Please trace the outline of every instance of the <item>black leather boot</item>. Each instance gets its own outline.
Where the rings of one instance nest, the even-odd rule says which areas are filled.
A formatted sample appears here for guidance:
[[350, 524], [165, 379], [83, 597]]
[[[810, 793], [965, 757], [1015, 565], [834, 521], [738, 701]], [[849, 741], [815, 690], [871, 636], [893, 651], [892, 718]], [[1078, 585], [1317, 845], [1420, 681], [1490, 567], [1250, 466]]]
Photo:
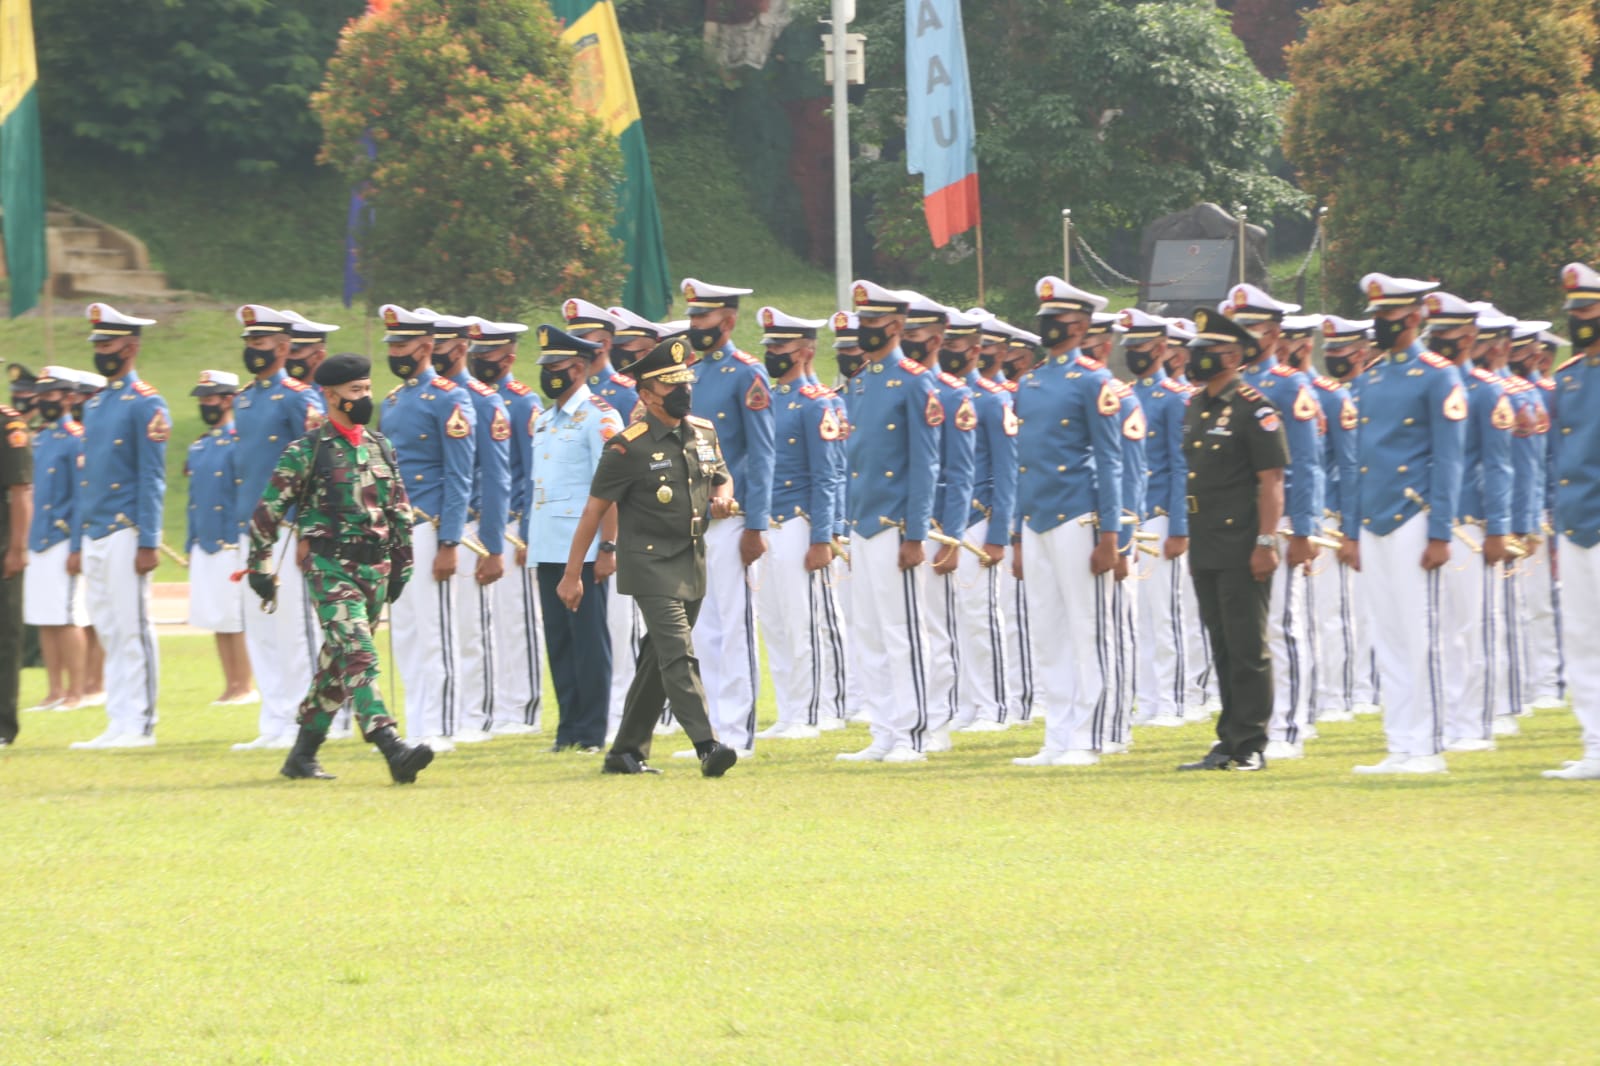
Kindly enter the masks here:
[[386, 759], [393, 780], [398, 784], [413, 783], [419, 773], [434, 760], [434, 751], [426, 745], [408, 745], [398, 735], [393, 726], [385, 726], [365, 738], [377, 747]]
[[298, 731], [295, 743], [280, 771], [285, 778], [331, 780], [336, 776], [326, 772], [320, 765], [317, 758], [317, 753], [327, 734], [313, 732], [309, 727], [302, 725]]

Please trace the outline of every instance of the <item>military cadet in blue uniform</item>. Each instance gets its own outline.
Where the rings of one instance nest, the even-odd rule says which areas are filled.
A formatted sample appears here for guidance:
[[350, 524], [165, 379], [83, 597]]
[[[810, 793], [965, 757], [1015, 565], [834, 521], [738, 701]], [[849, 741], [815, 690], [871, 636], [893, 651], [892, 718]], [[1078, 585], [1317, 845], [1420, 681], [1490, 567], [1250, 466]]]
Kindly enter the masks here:
[[[637, 400], [636, 382], [615, 369], [617, 360], [613, 358], [613, 349], [621, 359], [623, 351], [617, 347], [617, 335], [624, 327], [623, 320], [613, 312], [583, 299], [571, 298], [563, 302], [563, 315], [568, 333], [591, 343], [592, 360], [587, 381], [590, 390], [617, 410], [625, 421], [629, 420]], [[643, 339], [636, 339], [631, 345], [636, 350], [631, 358], [638, 358], [637, 348]]]
[[1573, 356], [1554, 369], [1555, 389], [1545, 397], [1550, 402], [1552, 422], [1549, 444], [1556, 455], [1552, 515], [1560, 572], [1567, 693], [1581, 728], [1582, 757], [1542, 774], [1547, 778], [1574, 780], [1600, 780], [1600, 549], [1600, 385], [1600, 273], [1587, 264], [1573, 262], [1564, 267], [1561, 276]]
[[320, 399], [325, 399], [321, 386], [315, 384], [315, 370], [327, 357], [327, 339], [329, 334], [340, 329], [339, 325], [312, 321], [295, 311], [281, 308], [281, 313], [292, 321], [290, 329], [291, 347], [284, 371], [292, 378], [310, 386]]
[[722, 742], [743, 753], [752, 750], [759, 683], [756, 643], [756, 610], [751, 586], [760, 584], [758, 561], [765, 552], [769, 517], [774, 440], [771, 383], [760, 360], [739, 350], [732, 342], [739, 300], [750, 289], [712, 285], [690, 278], [681, 284], [690, 320], [689, 343], [702, 356], [695, 365], [694, 414], [714, 423], [743, 517], [710, 521], [705, 533], [708, 592], [695, 632], [713, 725]]
[[1263, 394], [1280, 412], [1290, 450], [1290, 464], [1286, 472], [1285, 507], [1288, 541], [1282, 572], [1273, 579], [1268, 633], [1273, 656], [1276, 690], [1266, 758], [1271, 759], [1303, 758], [1305, 741], [1317, 735], [1310, 719], [1313, 663], [1306, 603], [1308, 579], [1305, 570], [1318, 551], [1309, 539], [1320, 531], [1324, 508], [1319, 406], [1307, 374], [1279, 362], [1284, 317], [1299, 310], [1298, 305], [1277, 300], [1252, 284], [1236, 284], [1220, 309], [1260, 341], [1260, 355], [1241, 372], [1243, 381]]
[[[232, 401], [239, 449], [235, 462], [236, 492], [230, 499], [242, 559], [248, 551], [248, 522], [280, 457], [291, 443], [322, 425], [326, 407], [314, 387], [288, 375], [285, 368], [293, 347], [291, 331], [297, 322], [287, 313], [259, 304], [245, 304], [236, 310], [245, 343], [242, 358], [251, 379]], [[296, 719], [300, 703], [314, 672], [321, 634], [303, 579], [304, 557], [290, 522], [280, 526], [274, 557], [277, 561], [278, 594], [275, 611], [266, 612], [251, 604], [244, 609], [244, 637], [250, 661], [272, 666], [261, 670], [258, 682], [261, 697], [256, 738], [234, 745], [234, 750], [289, 749], [297, 733]]]
[[1018, 577], [1025, 577], [1037, 699], [1045, 707], [1046, 737], [1037, 755], [1013, 761], [1019, 765], [1087, 766], [1098, 762], [1108, 712], [1107, 691], [1113, 668], [1105, 653], [1111, 645], [1111, 587], [1123, 524], [1122, 402], [1108, 369], [1079, 350], [1095, 312], [1104, 309], [1106, 298], [1078, 289], [1060, 278], [1048, 275], [1037, 282], [1039, 330], [1045, 359], [1021, 377], [1015, 400], [1019, 459], [1016, 560]]
[[558, 723], [552, 752], [575, 750], [597, 755], [607, 735], [613, 652], [607, 630], [608, 597], [606, 583], [616, 569], [617, 521], [614, 508], [601, 517], [599, 532], [584, 549], [579, 577], [582, 594], [577, 610], [569, 612], [557, 592], [604, 445], [625, 428], [620, 412], [594, 393], [588, 379], [597, 344], [548, 325], [539, 327], [539, 384], [551, 405], [536, 416], [532, 434], [529, 501], [522, 518], [521, 533], [528, 546], [525, 565], [536, 573], [552, 678], [557, 697]]
[[430, 361], [438, 377], [452, 381], [471, 404], [475, 417], [474, 467], [468, 518], [462, 538], [474, 567], [470, 580], [465, 573], [458, 584], [457, 643], [461, 683], [459, 692], [460, 722], [451, 739], [458, 744], [491, 740], [497, 687], [498, 633], [493, 587], [504, 575], [506, 522], [510, 496], [509, 464], [511, 428], [504, 401], [495, 389], [472, 376], [467, 370], [468, 330], [478, 320], [435, 313], [432, 330], [433, 344]]
[[[828, 390], [805, 379], [818, 331], [828, 321], [797, 318], [768, 305], [757, 313], [763, 329], [764, 365], [773, 382], [776, 439], [769, 548], [758, 593], [760, 625], [777, 704], [776, 723], [756, 735], [762, 739], [809, 739], [819, 736], [828, 682], [834, 682], [829, 717], [837, 717], [843, 694], [842, 678], [824, 678], [829, 613], [837, 614], [829, 578], [838, 490], [845, 473], [843, 428]], [[835, 669], [842, 669], [842, 654], [830, 657]]]
[[521, 323], [503, 323], [474, 319], [468, 329], [468, 366], [473, 378], [495, 389], [505, 406], [510, 433], [508, 444], [509, 492], [505, 539], [516, 548], [516, 568], [489, 586], [496, 638], [495, 715], [489, 730], [497, 734], [529, 734], [541, 731], [542, 683], [542, 627], [539, 620], [539, 595], [526, 564], [526, 538], [516, 535], [528, 509], [533, 424], [543, 407], [533, 387], [517, 379], [514, 372], [518, 342], [529, 327]]
[[1222, 706], [1216, 728], [1217, 742], [1204, 758], [1178, 767], [1182, 770], [1260, 771], [1266, 767], [1267, 728], [1273, 701], [1273, 661], [1266, 644], [1271, 580], [1281, 569], [1277, 532], [1284, 501], [1284, 468], [1290, 460], [1281, 414], [1265, 395], [1243, 381], [1241, 367], [1257, 357], [1262, 343], [1240, 323], [1204, 307], [1194, 311], [1192, 377], [1199, 389], [1192, 394], [1185, 417], [1184, 433], [1191, 532], [1190, 556], [1196, 599], [1214, 653]]
[[[630, 387], [636, 387], [636, 382], [625, 373], [627, 368], [650, 351], [662, 339], [669, 335], [669, 329], [649, 320], [624, 307], [612, 306], [606, 309], [619, 323], [612, 341], [610, 360], [613, 376], [621, 376]], [[625, 419], [631, 420], [631, 412], [624, 412], [618, 407]]]
[[[945, 415], [930, 374], [922, 365], [904, 356], [900, 343], [910, 296], [861, 279], [851, 286], [859, 324], [857, 339], [867, 361], [850, 381], [850, 423], [847, 450], [849, 472], [848, 513], [851, 526], [848, 598], [853, 640], [852, 669], [874, 673], [861, 679], [860, 694], [873, 733], [868, 748], [836, 756], [843, 761], [923, 762], [928, 721], [925, 541], [929, 534], [939, 470], [939, 430]], [[885, 663], [895, 664], [895, 670], [881, 671]]]
[[[909, 292], [906, 322], [900, 345], [903, 355], [927, 368], [941, 407], [939, 478], [935, 491], [933, 516], [936, 530], [946, 537], [961, 539], [970, 513], [977, 420], [971, 389], [963, 379], [936, 369], [951, 309], [918, 293]], [[965, 702], [960, 686], [962, 650], [959, 645], [959, 596], [955, 576], [962, 548], [941, 542], [932, 554], [928, 584], [928, 605], [924, 612], [928, 660], [927, 674], [929, 719], [923, 751], [940, 752], [951, 749], [950, 726]]]
[[[1512, 374], [1529, 385], [1526, 422], [1520, 412], [1513, 443], [1514, 486], [1520, 501], [1514, 501], [1514, 516], [1522, 516], [1514, 530], [1527, 554], [1516, 562], [1525, 613], [1523, 697], [1528, 700], [1526, 713], [1566, 707], [1561, 695], [1561, 643], [1558, 622], [1558, 587], [1553, 578], [1548, 508], [1552, 489], [1549, 437], [1549, 399], [1555, 384], [1546, 372], [1547, 340], [1566, 343], [1548, 332], [1549, 322], [1521, 321], [1513, 330], [1509, 366]], [[1516, 729], [1515, 718], [1503, 718], [1505, 723]]]
[[87, 307], [96, 370], [109, 379], [107, 387], [87, 403], [85, 413], [85, 451], [75, 516], [82, 538], [82, 550], [69, 556], [68, 572], [84, 576], [90, 619], [105, 650], [108, 730], [99, 737], [71, 745], [76, 749], [115, 749], [154, 746], [159, 665], [150, 608], [150, 573], [157, 567], [166, 484], [165, 465], [171, 422], [167, 405], [153, 386], [139, 378], [135, 370], [144, 328], [156, 321], [124, 314], [107, 304], [95, 302]]
[[40, 651], [47, 673], [49, 687], [43, 701], [28, 710], [71, 710], [83, 695], [85, 602], [81, 578], [67, 574], [67, 556], [81, 547], [81, 533], [73, 520], [80, 461], [83, 451], [83, 428], [69, 412], [68, 398], [76, 392], [77, 372], [62, 366], [44, 366], [35, 380], [35, 409], [42, 425], [32, 439], [33, 514], [27, 535], [27, 555], [21, 583], [22, 624], [38, 627]]
[[[1165, 727], [1184, 725], [1190, 670], [1186, 657], [1189, 629], [1194, 623], [1186, 557], [1188, 533], [1186, 464], [1182, 452], [1182, 427], [1190, 391], [1169, 378], [1165, 369], [1171, 321], [1134, 308], [1122, 312], [1124, 362], [1134, 379], [1132, 388], [1142, 407], [1145, 423], [1145, 463], [1147, 474], [1140, 528], [1155, 539], [1148, 542], [1161, 553], [1144, 564], [1149, 575], [1138, 592], [1136, 624], [1138, 654], [1135, 673], [1138, 723]], [[1181, 343], [1188, 336], [1180, 331], [1174, 339]]]
[[455, 750], [450, 738], [460, 727], [462, 677], [458, 647], [458, 547], [466, 531], [474, 471], [476, 415], [471, 401], [455, 382], [437, 375], [431, 363], [435, 313], [422, 314], [391, 304], [381, 307], [390, 371], [402, 381], [382, 403], [382, 432], [394, 447], [415, 520], [412, 538], [415, 571], [409, 593], [391, 606], [393, 651], [405, 690], [407, 732], [438, 754]]
[[75, 395], [70, 398], [72, 416], [81, 423], [84, 406], [88, 400], [106, 387], [107, 381], [104, 376], [89, 371], [75, 371], [77, 378], [77, 387]]
[[[1354, 572], [1345, 562], [1342, 541], [1338, 559], [1325, 561], [1312, 572], [1310, 614], [1317, 631], [1318, 670], [1313, 700], [1318, 723], [1345, 721], [1372, 708], [1370, 639], [1356, 609]], [[1350, 385], [1359, 368], [1356, 357], [1365, 343], [1365, 332], [1372, 323], [1324, 315], [1320, 331], [1323, 338], [1323, 362], [1327, 373], [1313, 376], [1313, 386], [1320, 405], [1325, 432], [1323, 439], [1324, 498], [1327, 536], [1357, 538], [1357, 441], [1358, 415]]]
[[12, 407], [0, 405], [0, 421], [5, 439], [0, 444], [0, 551], [4, 552], [0, 566], [0, 749], [14, 745], [20, 729], [18, 706], [23, 639], [22, 575], [27, 563], [27, 546], [32, 517], [32, 466], [31, 441], [23, 414]]
[[1457, 370], [1447, 359], [1426, 350], [1417, 338], [1424, 317], [1423, 298], [1437, 283], [1372, 273], [1360, 280], [1374, 318], [1375, 360], [1357, 379], [1360, 540], [1350, 559], [1361, 573], [1362, 596], [1373, 635], [1389, 755], [1380, 763], [1355, 768], [1358, 773], [1421, 774], [1446, 772], [1442, 750], [1446, 688], [1443, 677], [1440, 570], [1450, 561], [1454, 521], [1458, 508], [1467, 401]]
[[225, 683], [223, 693], [212, 703], [222, 705], [253, 701], [250, 660], [244, 635], [245, 601], [243, 585], [230, 579], [234, 573], [246, 569], [236, 502], [240, 450], [233, 412], [234, 397], [239, 390], [239, 375], [219, 370], [202, 371], [190, 395], [199, 398], [199, 411], [206, 431], [188, 446], [184, 466], [188, 492], [184, 546], [189, 565], [189, 625], [213, 632]]
[[[860, 320], [853, 311], [835, 311], [830, 324], [834, 337], [835, 387], [838, 398], [838, 411], [846, 445], [848, 475], [848, 442], [852, 431], [854, 392], [850, 383], [866, 364], [866, 356], [860, 345], [859, 336]], [[869, 702], [864, 690], [864, 681], [872, 667], [860, 661], [862, 641], [846, 639], [843, 647], [845, 698], [842, 714], [845, 722], [870, 723]], [[850, 479], [847, 475], [840, 488], [836, 509], [838, 528], [835, 535], [836, 557], [831, 567], [841, 603], [848, 606], [852, 569], [848, 558], [851, 545], [851, 528], [849, 520]]]

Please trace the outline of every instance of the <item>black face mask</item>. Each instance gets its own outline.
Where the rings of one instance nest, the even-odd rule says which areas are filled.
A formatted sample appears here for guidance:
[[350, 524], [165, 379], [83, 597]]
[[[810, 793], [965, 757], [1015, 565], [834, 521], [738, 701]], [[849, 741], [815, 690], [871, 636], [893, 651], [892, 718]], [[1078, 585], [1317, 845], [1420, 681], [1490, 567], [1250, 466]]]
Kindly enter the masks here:
[[306, 359], [292, 357], [285, 363], [285, 370], [288, 375], [296, 380], [305, 381], [310, 377], [311, 369]]
[[200, 410], [200, 415], [203, 422], [209, 426], [214, 426], [220, 423], [222, 420], [224, 412], [222, 407], [210, 405], [201, 405]]
[[[73, 404], [71, 408], [72, 415], [75, 420], [81, 421], [83, 416], [84, 406], [84, 401], [78, 401]], [[21, 410], [26, 411], [26, 408], [18, 408]]]
[[861, 325], [857, 335], [860, 346], [867, 352], [875, 353], [886, 349], [891, 344], [891, 337], [887, 328], [883, 326], [871, 326]]
[[[43, 420], [47, 422], [54, 422], [62, 416], [64, 408], [63, 403], [50, 401], [40, 401], [37, 405], [38, 412]], [[18, 409], [21, 413], [24, 410], [19, 404]]]
[[688, 339], [691, 347], [700, 352], [709, 352], [718, 345], [722, 331], [720, 327], [711, 328], [691, 328], [688, 332]]
[[981, 373], [986, 374], [992, 370], [997, 362], [997, 356], [993, 354], [980, 352], [977, 363], [977, 367]]
[[1584, 350], [1591, 346], [1600, 335], [1600, 320], [1592, 319], [1580, 319], [1569, 315], [1568, 320], [1568, 333], [1575, 352]]
[[1335, 379], [1344, 380], [1354, 370], [1354, 360], [1351, 355], [1335, 354], [1324, 352], [1324, 363], [1328, 374]]
[[553, 370], [546, 367], [541, 367], [539, 373], [541, 391], [549, 398], [554, 399], [565, 393], [572, 386], [572, 380], [565, 370]]
[[1510, 362], [1509, 366], [1513, 373], [1522, 378], [1531, 380], [1536, 372], [1534, 362], [1530, 359]]
[[1430, 337], [1429, 346], [1435, 353], [1452, 362], [1456, 361], [1461, 353], [1461, 340], [1457, 338], [1450, 338], [1439, 336]]
[[777, 353], [767, 350], [764, 355], [764, 364], [771, 378], [775, 381], [789, 372], [794, 366], [794, 353]]
[[1124, 352], [1126, 364], [1131, 372], [1137, 377], [1143, 377], [1149, 372], [1156, 362], [1153, 349], [1139, 350], [1125, 347]]
[[1006, 378], [1011, 381], [1018, 381], [1027, 371], [1024, 367], [1024, 360], [1020, 358], [1006, 361], [1002, 366], [1002, 370]]
[[906, 357], [918, 362], [922, 361], [928, 353], [930, 342], [925, 340], [915, 341], [902, 337], [900, 343], [901, 350]]
[[103, 376], [110, 378], [119, 377], [124, 365], [124, 351], [120, 350], [114, 353], [94, 353], [93, 362], [97, 372]]
[[372, 396], [365, 396], [355, 400], [343, 399], [338, 400], [338, 408], [354, 425], [367, 425], [370, 421], [374, 410]]
[[468, 356], [469, 370], [473, 377], [486, 384], [493, 384], [500, 379], [504, 371], [503, 365], [498, 362], [482, 358]]
[[253, 375], [258, 374], [270, 367], [275, 358], [275, 354], [269, 350], [256, 349], [246, 346], [243, 350], [243, 361], [247, 371]]
[[681, 384], [676, 386], [663, 397], [663, 407], [667, 415], [673, 418], [680, 419], [685, 417], [691, 412], [692, 396], [690, 388], [687, 384]]
[[1054, 349], [1068, 340], [1071, 335], [1072, 327], [1052, 316], [1039, 316], [1038, 320], [1039, 330], [1042, 346], [1048, 349]]
[[388, 366], [397, 377], [404, 379], [410, 379], [419, 371], [419, 364], [414, 354], [400, 356], [392, 355], [388, 356]]
[[430, 357], [430, 362], [437, 374], [445, 375], [455, 360], [455, 350], [451, 348], [450, 352], [441, 352], [436, 346]]
[[1202, 350], [1191, 357], [1189, 366], [1190, 377], [1195, 381], [1203, 383], [1213, 379], [1222, 373], [1225, 369], [1219, 356], [1208, 350]]
[[836, 360], [839, 372], [846, 378], [853, 378], [865, 364], [865, 357], [862, 353], [853, 354], [837, 353]]
[[1380, 318], [1376, 318], [1373, 323], [1374, 337], [1378, 350], [1384, 352], [1392, 351], [1401, 335], [1408, 328], [1405, 319], [1392, 320]]
[[940, 369], [953, 376], [960, 376], [965, 372], [969, 353], [947, 349], [941, 349], [938, 358]]

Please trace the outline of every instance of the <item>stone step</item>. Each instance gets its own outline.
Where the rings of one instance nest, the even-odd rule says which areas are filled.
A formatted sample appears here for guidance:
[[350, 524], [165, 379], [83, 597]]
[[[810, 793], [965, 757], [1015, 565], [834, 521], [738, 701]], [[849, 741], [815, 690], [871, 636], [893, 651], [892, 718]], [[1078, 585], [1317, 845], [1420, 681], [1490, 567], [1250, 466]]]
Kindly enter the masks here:
[[53, 209], [47, 212], [46, 221], [47, 227], [71, 227], [77, 225], [77, 219], [74, 213], [65, 210]]
[[56, 270], [69, 274], [127, 270], [130, 266], [128, 253], [122, 249], [93, 247], [66, 248]]
[[132, 296], [156, 296], [168, 294], [167, 281], [164, 272], [151, 270], [96, 270], [59, 275], [67, 279], [70, 291], [67, 295]]
[[60, 243], [60, 247], [66, 250], [85, 249], [96, 249], [101, 247], [101, 230], [95, 227], [90, 227], [66, 225], [67, 226], [51, 226], [52, 231]]

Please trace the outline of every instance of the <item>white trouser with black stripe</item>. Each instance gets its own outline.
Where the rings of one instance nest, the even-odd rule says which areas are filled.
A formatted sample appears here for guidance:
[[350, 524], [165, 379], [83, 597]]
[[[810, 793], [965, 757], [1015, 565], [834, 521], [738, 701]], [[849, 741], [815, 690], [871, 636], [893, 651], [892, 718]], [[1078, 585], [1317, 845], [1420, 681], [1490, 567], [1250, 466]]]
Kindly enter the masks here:
[[[956, 606], [957, 642], [960, 653], [959, 689], [962, 700], [957, 708], [955, 725], [964, 726], [975, 720], [1006, 722], [1010, 713], [1007, 668], [1006, 606], [1002, 601], [1003, 577], [1009, 567], [1009, 559], [994, 567], [984, 567], [975, 553], [962, 549], [954, 578], [957, 588]], [[966, 529], [965, 538], [970, 544], [1007, 543], [1006, 531], [997, 531], [991, 540], [988, 520], [981, 520]]]
[[1006, 641], [1005, 671], [1008, 721], [1027, 722], [1032, 720], [1035, 695], [1029, 617], [1024, 582], [1016, 579], [1013, 568], [1014, 548], [998, 571], [999, 598], [1004, 610]]
[[[258, 736], [275, 738], [295, 730], [299, 706], [308, 693], [321, 643], [321, 627], [310, 601], [298, 560], [299, 539], [286, 524], [280, 525], [271, 558], [278, 582], [274, 611], [267, 613], [253, 592], [247, 596], [244, 611], [244, 635], [261, 701], [258, 717]], [[249, 534], [241, 537], [241, 558], [249, 558]]]
[[[1163, 556], [1135, 558], [1132, 566], [1143, 575], [1136, 606], [1137, 655], [1135, 677], [1138, 722], [1157, 717], [1182, 717], [1188, 700], [1188, 688], [1193, 671], [1188, 660], [1190, 627], [1195, 625], [1186, 554], [1169, 560]], [[1163, 550], [1171, 522], [1165, 514], [1146, 519], [1141, 528], [1156, 537], [1147, 543]]]
[[1312, 565], [1306, 613], [1314, 633], [1316, 649], [1315, 676], [1312, 707], [1316, 713], [1352, 710], [1357, 703], [1372, 703], [1372, 683], [1371, 646], [1364, 626], [1360, 622], [1354, 593], [1355, 576], [1349, 567], [1337, 561], [1332, 550], [1325, 550]]
[[1136, 666], [1139, 653], [1137, 630], [1137, 603], [1139, 596], [1137, 550], [1133, 549], [1135, 556], [1129, 560], [1129, 575], [1120, 581], [1110, 578], [1111, 610], [1111, 641], [1107, 650], [1110, 661], [1110, 673], [1107, 678], [1109, 716], [1103, 740], [1124, 745], [1131, 739], [1130, 729], [1136, 696]]
[[[438, 533], [430, 522], [419, 522], [412, 531], [414, 571], [399, 600], [390, 607], [394, 662], [405, 690], [404, 723], [411, 739], [453, 735], [460, 727], [460, 671], [456, 645], [457, 587], [462, 578], [448, 577], [443, 581], [434, 580], [433, 567], [437, 552]], [[467, 552], [458, 547], [458, 556]]]
[[761, 635], [774, 688], [778, 723], [816, 726], [822, 717], [839, 717], [843, 697], [842, 646], [833, 650], [828, 645], [839, 636], [836, 624], [830, 628], [829, 619], [837, 620], [831, 566], [809, 573], [803, 564], [811, 543], [811, 525], [804, 516], [789, 517], [768, 531], [769, 550], [763, 559], [761, 584], [757, 594]]
[[[945, 546], [930, 541], [925, 544], [927, 601], [923, 617], [927, 649], [928, 727], [930, 731], [949, 727], [957, 715], [964, 698], [961, 685], [963, 651], [959, 639], [958, 604], [961, 594], [955, 573], [940, 575], [933, 571], [932, 562]], [[955, 549], [959, 555], [965, 549]]]
[[[457, 615], [456, 643], [460, 676], [460, 728], [464, 730], [489, 731], [494, 722], [498, 667], [498, 638], [493, 587], [480, 584], [474, 576], [481, 557], [463, 545], [457, 550]], [[463, 538], [480, 544], [478, 521], [469, 521], [464, 528]]]
[[1306, 618], [1306, 580], [1302, 569], [1289, 566], [1285, 549], [1271, 583], [1267, 636], [1272, 658], [1275, 688], [1273, 710], [1268, 729], [1268, 739], [1296, 743], [1304, 740], [1303, 733], [1309, 721], [1312, 658], [1309, 652]]
[[1442, 610], [1441, 619], [1441, 647], [1445, 673], [1444, 740], [1491, 740], [1495, 697], [1502, 685], [1505, 653], [1503, 569], [1485, 566], [1482, 556], [1457, 543], [1452, 545], [1452, 558], [1440, 571]]
[[1523, 693], [1531, 702], [1539, 700], [1554, 701], [1560, 699], [1564, 688], [1564, 671], [1561, 621], [1559, 613], [1560, 583], [1554, 579], [1551, 561], [1552, 542], [1543, 540], [1533, 554], [1516, 563], [1522, 574], [1523, 597], [1526, 608], [1529, 655]]
[[[538, 590], [532, 568], [515, 566], [514, 553], [508, 547], [503, 578], [489, 586], [495, 632], [494, 711], [493, 725], [500, 728], [513, 723], [536, 728], [541, 725], [543, 652]], [[509, 535], [517, 535], [516, 522], [506, 528]]]
[[713, 520], [705, 531], [707, 577], [706, 594], [692, 636], [707, 697], [708, 716], [718, 741], [739, 750], [752, 749], [755, 729], [756, 701], [759, 685], [756, 637], [756, 605], [751, 585], [760, 583], [761, 561], [746, 569], [738, 547], [744, 529], [741, 518]]
[[1419, 513], [1385, 536], [1363, 530], [1360, 536], [1361, 571], [1356, 594], [1364, 608], [1363, 622], [1370, 627], [1384, 707], [1384, 724], [1389, 754], [1419, 756], [1440, 754], [1443, 741], [1443, 707], [1446, 696], [1440, 637], [1441, 571], [1426, 571], [1419, 565], [1428, 543], [1428, 514]]
[[81, 544], [81, 563], [90, 623], [94, 626], [105, 655], [108, 733], [123, 736], [153, 736], [157, 719], [156, 705], [159, 675], [159, 659], [150, 609], [150, 577], [136, 574], [134, 567], [138, 546], [138, 530], [129, 527]]
[[1558, 547], [1562, 597], [1567, 693], [1572, 709], [1580, 724], [1585, 758], [1600, 758], [1600, 545], [1584, 548], [1563, 537]]
[[[617, 591], [617, 580], [614, 573], [607, 581], [607, 627], [612, 651], [612, 678], [608, 711], [607, 736], [613, 736], [620, 724], [627, 693], [632, 683], [639, 654], [639, 646], [644, 634], [642, 619], [633, 598]], [[671, 719], [670, 707], [663, 712], [663, 722]]]
[[1023, 565], [1035, 687], [1035, 706], [1043, 708], [1046, 724], [1045, 749], [1061, 752], [1098, 750], [1108, 738], [1111, 710], [1107, 683], [1112, 677], [1111, 575], [1093, 575], [1089, 563], [1097, 534], [1094, 526], [1074, 517], [1043, 533], [1023, 527]]
[[898, 565], [902, 535], [896, 530], [880, 530], [870, 537], [855, 536], [852, 541], [852, 559], [848, 598], [853, 647], [860, 653], [854, 661], [873, 671], [863, 679], [862, 697], [869, 716], [874, 745], [886, 751], [900, 746], [922, 752], [928, 725], [927, 648], [925, 629], [927, 568], [921, 566], [902, 571]]
[[1500, 638], [1493, 649], [1496, 655], [1497, 684], [1492, 696], [1495, 715], [1512, 716], [1524, 714], [1525, 708], [1532, 700], [1526, 683], [1528, 666], [1531, 656], [1525, 582], [1520, 560], [1511, 560], [1511, 565], [1503, 567], [1501, 583], [1503, 590], [1501, 605], [1503, 609]]

